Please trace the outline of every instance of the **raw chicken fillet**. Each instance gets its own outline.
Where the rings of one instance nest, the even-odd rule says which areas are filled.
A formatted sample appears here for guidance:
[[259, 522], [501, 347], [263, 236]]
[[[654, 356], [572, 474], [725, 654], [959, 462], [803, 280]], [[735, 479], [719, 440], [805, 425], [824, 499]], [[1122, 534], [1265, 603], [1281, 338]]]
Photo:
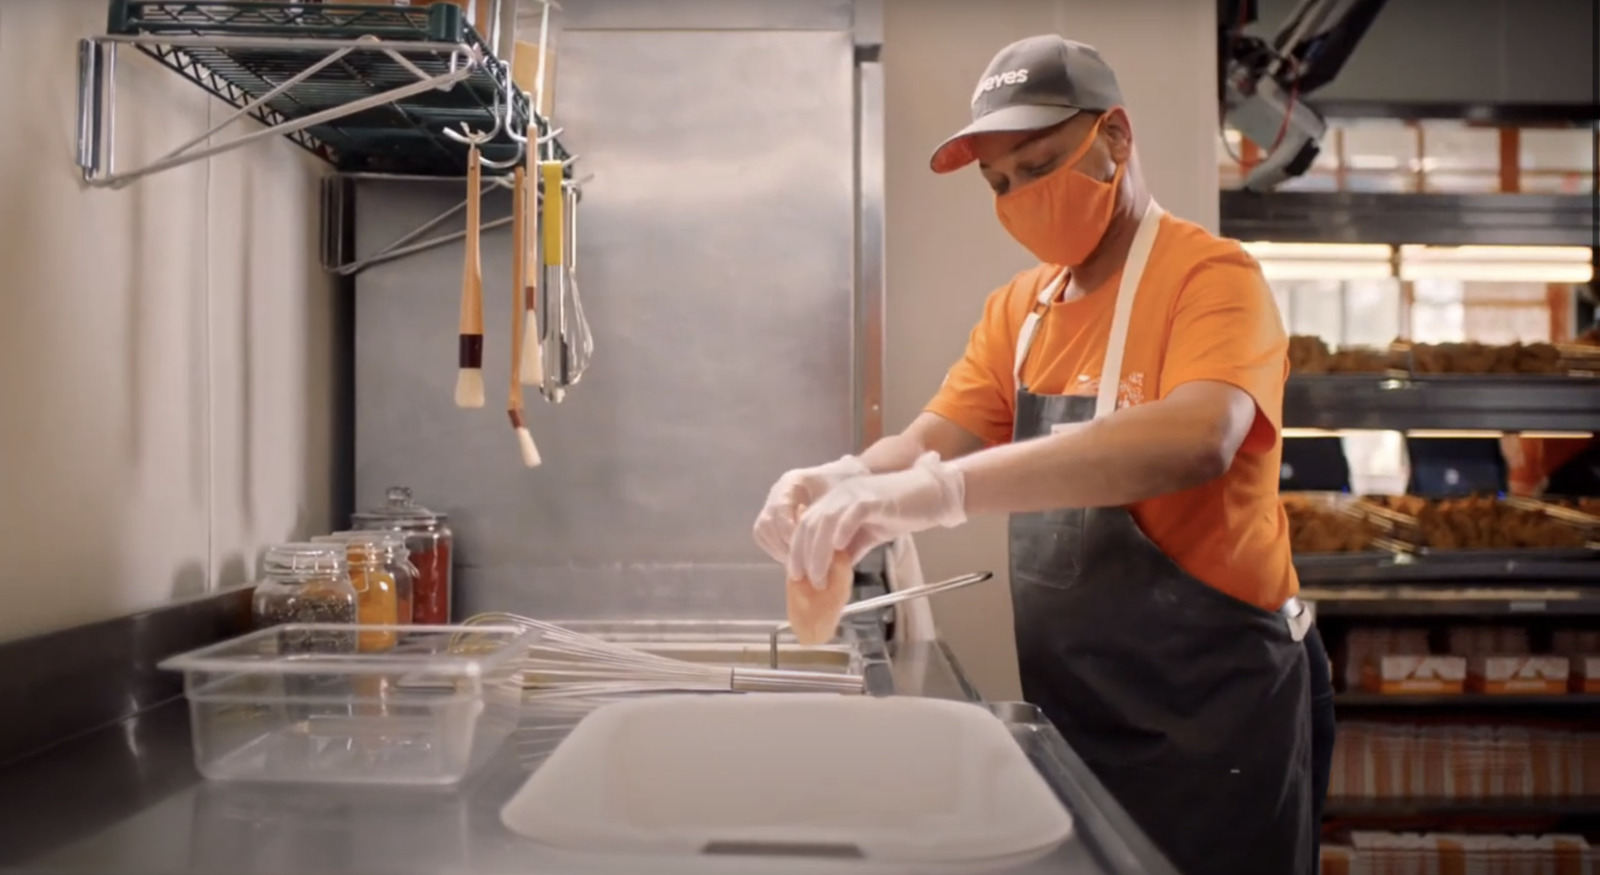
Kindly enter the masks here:
[[825, 586], [818, 588], [808, 580], [788, 580], [786, 585], [787, 617], [796, 639], [803, 645], [815, 645], [825, 643], [833, 638], [841, 615], [851, 596], [853, 580], [853, 566], [847, 554], [840, 552], [834, 555]]

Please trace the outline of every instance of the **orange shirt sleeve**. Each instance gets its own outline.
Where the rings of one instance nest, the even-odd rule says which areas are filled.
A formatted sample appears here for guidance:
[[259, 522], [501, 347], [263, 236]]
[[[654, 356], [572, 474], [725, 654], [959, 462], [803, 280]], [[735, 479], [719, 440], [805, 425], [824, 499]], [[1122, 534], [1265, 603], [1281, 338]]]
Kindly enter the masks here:
[[964, 354], [949, 370], [940, 388], [924, 410], [950, 420], [990, 445], [1006, 443], [1011, 439], [1014, 419], [1014, 377], [1012, 372], [1016, 337], [1008, 311], [1013, 285], [1009, 284], [989, 294], [981, 320], [971, 331]]
[[1160, 381], [1163, 398], [1181, 384], [1196, 381], [1214, 381], [1230, 384], [1249, 394], [1257, 406], [1257, 418], [1240, 450], [1257, 454], [1273, 447], [1281, 427], [1285, 383], [1288, 376], [1288, 338], [1273, 295], [1255, 260], [1239, 249], [1228, 255], [1205, 259], [1192, 273], [1176, 301]]

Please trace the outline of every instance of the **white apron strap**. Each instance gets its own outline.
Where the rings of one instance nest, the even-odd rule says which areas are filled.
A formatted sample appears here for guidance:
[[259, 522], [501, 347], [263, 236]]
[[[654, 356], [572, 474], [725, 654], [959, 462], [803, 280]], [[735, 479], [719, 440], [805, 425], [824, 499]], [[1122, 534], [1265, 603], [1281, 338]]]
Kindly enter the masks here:
[[1094, 415], [1095, 419], [1115, 413], [1128, 331], [1134, 302], [1158, 231], [1163, 211], [1152, 197], [1148, 204], [1130, 248], [1119, 285], [1107, 350], [1102, 368]]
[[1042, 314], [1062, 291], [1069, 276], [1069, 271], [1064, 271], [1042, 287], [1020, 330], [1014, 357], [1014, 386], [1018, 388], [1022, 387], [1022, 369], [1031, 347]]

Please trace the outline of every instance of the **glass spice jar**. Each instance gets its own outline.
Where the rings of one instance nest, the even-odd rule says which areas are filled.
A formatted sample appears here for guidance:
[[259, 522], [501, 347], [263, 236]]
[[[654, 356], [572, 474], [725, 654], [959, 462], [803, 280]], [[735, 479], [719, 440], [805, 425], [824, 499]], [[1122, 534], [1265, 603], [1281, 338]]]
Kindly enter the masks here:
[[410, 561], [405, 534], [398, 531], [360, 530], [347, 530], [333, 533], [334, 537], [347, 538], [354, 536], [373, 539], [374, 545], [382, 554], [384, 566], [394, 578], [399, 606], [397, 622], [402, 625], [412, 624], [414, 620], [414, 598], [415, 586], [419, 571]]
[[403, 624], [410, 624], [414, 623], [415, 586], [419, 571], [410, 560], [410, 555], [405, 536], [399, 532], [377, 532], [384, 536], [383, 553], [385, 566], [395, 578], [400, 606], [398, 623]]
[[[350, 532], [316, 537], [314, 542], [340, 544], [346, 549], [350, 581], [357, 595], [358, 622], [363, 626], [393, 626], [398, 623], [399, 603], [397, 583], [385, 564], [385, 544], [388, 532]], [[358, 649], [363, 652], [381, 652], [393, 647], [397, 639], [396, 631], [363, 629], [359, 634]]]
[[[319, 543], [289, 543], [269, 547], [262, 562], [261, 579], [255, 587], [252, 602], [253, 621], [257, 629], [290, 624], [356, 624], [358, 617], [358, 597], [349, 577], [346, 551], [335, 545]], [[299, 653], [348, 651], [348, 636], [337, 633], [298, 631], [286, 634], [282, 644], [287, 651]]]
[[409, 487], [391, 487], [384, 506], [352, 514], [352, 529], [366, 531], [395, 531], [403, 534], [410, 561], [417, 571], [413, 591], [413, 622], [417, 624], [448, 624], [451, 618], [453, 534], [447, 524], [447, 515], [430, 510], [415, 502]]

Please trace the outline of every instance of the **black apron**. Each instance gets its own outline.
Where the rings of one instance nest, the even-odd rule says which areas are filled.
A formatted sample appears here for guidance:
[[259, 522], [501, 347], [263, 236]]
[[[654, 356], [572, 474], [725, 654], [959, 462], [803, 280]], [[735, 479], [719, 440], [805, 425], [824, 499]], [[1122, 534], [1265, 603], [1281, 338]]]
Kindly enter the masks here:
[[[1096, 508], [1014, 514], [1009, 527], [1011, 591], [1022, 689], [1025, 699], [1041, 708], [1139, 826], [1184, 875], [1300, 875], [1313, 871], [1309, 675], [1303, 637], [1311, 619], [1296, 599], [1275, 614], [1236, 599], [1188, 575], [1146, 537], [1125, 508]], [[1037, 320], [1031, 316], [1019, 340], [1014, 441], [1028, 440], [1115, 409], [1123, 344], [1134, 298], [1161, 214], [1152, 203], [1126, 265], [1098, 398], [1036, 395], [1019, 378]], [[1051, 283], [1034, 315], [1055, 298], [1061, 283]]]

